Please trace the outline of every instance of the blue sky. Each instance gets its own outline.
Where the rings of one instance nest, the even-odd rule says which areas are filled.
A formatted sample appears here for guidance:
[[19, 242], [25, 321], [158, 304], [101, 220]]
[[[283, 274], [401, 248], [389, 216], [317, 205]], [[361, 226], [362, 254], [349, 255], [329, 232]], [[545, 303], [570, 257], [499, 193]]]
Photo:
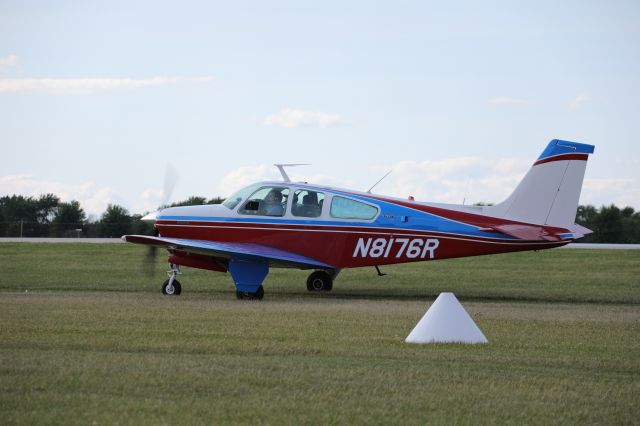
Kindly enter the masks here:
[[589, 161], [581, 203], [640, 206], [640, 2], [508, 2], [179, 2], [3, 1], [0, 5], [0, 136], [3, 158], [0, 170], [0, 192], [30, 195], [52, 191], [67, 199], [79, 199], [90, 213], [99, 214], [109, 202], [122, 204], [137, 214], [154, 208], [159, 201], [167, 162], [180, 176], [171, 198], [176, 201], [189, 195], [222, 196], [255, 179], [279, 177], [273, 163], [296, 162], [313, 164], [292, 170], [293, 178], [366, 190], [388, 170], [394, 172], [375, 189], [378, 193], [442, 202], [499, 201], [509, 193], [550, 139], [559, 138], [597, 145], [595, 154]]

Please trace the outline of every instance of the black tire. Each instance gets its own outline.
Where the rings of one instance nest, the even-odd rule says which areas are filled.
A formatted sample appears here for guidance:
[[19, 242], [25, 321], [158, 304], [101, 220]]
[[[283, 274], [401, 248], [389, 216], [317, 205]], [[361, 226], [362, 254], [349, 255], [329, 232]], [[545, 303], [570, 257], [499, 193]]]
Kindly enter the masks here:
[[264, 289], [262, 285], [260, 285], [256, 292], [245, 292], [237, 290], [236, 293], [237, 299], [242, 300], [262, 300], [264, 296]]
[[169, 278], [163, 283], [162, 288], [162, 293], [165, 295], [171, 295], [176, 296], [181, 294], [181, 285], [179, 281], [174, 279], [173, 284], [173, 292], [168, 294], [167, 290], [169, 282]]
[[313, 292], [331, 291], [333, 284], [333, 279], [331, 275], [325, 271], [315, 271], [308, 276], [307, 283], [307, 290]]

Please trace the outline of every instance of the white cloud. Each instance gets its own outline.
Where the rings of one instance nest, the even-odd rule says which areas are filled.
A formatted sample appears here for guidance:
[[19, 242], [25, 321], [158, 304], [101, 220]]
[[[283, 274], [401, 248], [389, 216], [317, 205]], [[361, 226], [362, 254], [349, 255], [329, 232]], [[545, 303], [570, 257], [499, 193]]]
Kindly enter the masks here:
[[615, 204], [619, 207], [633, 206], [636, 209], [640, 209], [640, 179], [632, 178], [585, 178], [582, 192], [580, 200], [580, 204], [591, 204], [597, 207], [604, 205]]
[[[513, 191], [532, 164], [532, 160], [514, 159], [489, 160], [473, 157], [464, 157], [441, 160], [420, 162], [404, 161], [384, 167], [387, 171], [392, 168], [393, 172], [378, 188], [380, 193], [405, 198], [412, 194], [416, 200], [459, 204], [464, 200], [466, 205], [478, 202], [488, 202], [497, 203], [502, 201]], [[631, 206], [640, 210], [640, 178], [620, 178], [598, 179], [585, 177], [580, 199], [580, 204], [607, 205], [613, 203], [620, 207]]]
[[215, 77], [213, 76], [198, 76], [196, 77], [192, 77], [190, 80], [194, 82], [211, 82], [215, 80]]
[[337, 115], [328, 114], [323, 112], [318, 112], [308, 111], [286, 108], [281, 111], [277, 114], [266, 117], [264, 121], [264, 125], [272, 125], [287, 128], [310, 127], [322, 127], [322, 128], [338, 126], [344, 124], [343, 119]]
[[494, 97], [496, 98], [491, 98], [486, 101], [491, 104], [502, 105], [521, 105], [529, 103], [526, 100], [518, 98], [504, 97]]
[[380, 184], [379, 192], [402, 198], [414, 196], [416, 200], [425, 201], [460, 204], [464, 200], [466, 204], [472, 204], [476, 202], [499, 202], [506, 198], [513, 190], [531, 165], [531, 161], [518, 159], [487, 160], [475, 157], [462, 157], [449, 159], [419, 162], [413, 161], [404, 161], [384, 167], [393, 170], [392, 174]]
[[[86, 94], [98, 91], [104, 91], [124, 89], [135, 89], [147, 87], [172, 85], [184, 80], [178, 77], [165, 77], [160, 76], [147, 79], [104, 78], [62, 79], [45, 78], [39, 79], [0, 79], [0, 93], [20, 93], [39, 92], [57, 94]], [[187, 81], [198, 82], [208, 82], [214, 78], [213, 77], [199, 77], [186, 79]]]
[[[337, 177], [321, 174], [316, 174], [314, 175], [292, 175], [292, 181], [299, 181], [306, 182], [314, 184], [347, 189], [358, 189], [353, 187], [353, 181], [349, 179], [335, 178]], [[367, 188], [359, 188], [365, 190]]]
[[275, 166], [270, 166], [263, 164], [262, 165], [250, 166], [243, 166], [227, 173], [222, 179], [220, 186], [220, 192], [225, 198], [234, 192], [246, 186], [259, 181], [268, 180], [280, 180], [281, 176]]
[[569, 108], [571, 109], [575, 109], [579, 108], [583, 106], [591, 101], [590, 97], [586, 95], [580, 95], [575, 98], [569, 103]]
[[17, 175], [0, 176], [0, 195], [11, 195], [16, 194], [26, 196], [38, 196], [42, 194], [52, 193], [57, 196], [63, 201], [68, 201], [75, 200], [79, 201], [87, 214], [100, 215], [105, 211], [108, 204], [117, 202], [114, 192], [111, 188], [105, 187], [99, 187], [90, 181], [74, 184], [69, 184], [58, 182], [39, 179], [29, 174], [19, 174]]
[[156, 211], [158, 207], [162, 204], [163, 190], [156, 188], [148, 188], [144, 190], [139, 198], [137, 203], [134, 203], [133, 212], [138, 213], [143, 213]]
[[0, 70], [17, 66], [18, 62], [18, 58], [15, 54], [11, 54], [6, 57], [0, 57]]
[[[404, 198], [412, 194], [417, 200], [451, 203], [461, 203], [466, 198], [466, 205], [481, 201], [488, 202], [499, 202], [508, 196], [513, 190], [531, 165], [531, 160], [507, 159], [492, 161], [474, 157], [462, 157], [443, 160], [418, 162], [408, 160], [378, 168], [382, 171], [394, 170], [391, 174], [377, 186], [373, 192]], [[243, 187], [256, 182], [266, 180], [281, 181], [281, 176], [274, 165], [261, 164], [253, 166], [244, 166], [231, 171], [224, 176], [220, 185], [220, 193], [226, 196]], [[352, 180], [319, 174], [305, 174], [304, 167], [287, 169], [293, 182], [302, 181], [316, 184], [364, 191], [368, 188], [354, 188]], [[366, 184], [374, 184], [377, 178]], [[378, 173], [376, 169], [375, 176], [379, 179]]]
[[[237, 190], [254, 183], [261, 181], [281, 181], [282, 177], [276, 167], [272, 165], [262, 164], [253, 166], [243, 166], [233, 170], [228, 173], [223, 177], [219, 186], [221, 195], [225, 198]], [[352, 181], [321, 174], [309, 175], [305, 174], [302, 167], [298, 168], [287, 168], [287, 173], [293, 182], [307, 182], [320, 185], [325, 185], [335, 187], [344, 187], [348, 188], [352, 185]]]
[[[468, 205], [478, 202], [500, 203], [512, 192], [532, 165], [532, 159], [510, 158], [491, 160], [475, 157], [459, 157], [440, 160], [418, 161], [407, 160], [375, 168], [371, 182], [366, 182], [369, 186], [390, 169], [394, 171], [374, 189], [374, 193], [406, 198], [410, 195], [419, 201], [450, 203], [459, 204], [464, 201]], [[629, 205], [640, 210], [640, 179], [601, 179], [585, 178], [580, 200], [581, 204], [592, 204], [597, 206], [613, 203], [621, 207]], [[219, 193], [226, 196], [243, 187], [259, 181], [270, 180], [280, 181], [282, 179], [275, 166], [268, 164], [244, 166], [231, 171], [224, 176], [219, 186]], [[303, 181], [315, 184], [365, 191], [368, 187], [355, 188], [352, 180], [319, 174], [305, 174], [305, 167], [287, 169], [292, 181]], [[152, 203], [150, 210], [156, 208]], [[156, 191], [158, 199], [160, 191]]]

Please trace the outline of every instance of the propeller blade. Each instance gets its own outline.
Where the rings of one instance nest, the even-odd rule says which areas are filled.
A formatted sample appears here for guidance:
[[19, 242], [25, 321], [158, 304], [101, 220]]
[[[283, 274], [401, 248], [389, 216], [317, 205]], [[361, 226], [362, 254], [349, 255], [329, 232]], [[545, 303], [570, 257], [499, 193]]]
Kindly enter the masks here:
[[[142, 268], [143, 273], [148, 276], [152, 276], [154, 274], [155, 270], [156, 261], [158, 253], [158, 248], [155, 246], [149, 245], [151, 246], [147, 246], [147, 251], [143, 259]], [[158, 230], [154, 228], [153, 236], [159, 236]]]
[[[175, 168], [168, 162], [165, 169], [163, 190], [160, 205], [158, 209], [159, 211], [167, 206], [172, 194], [178, 180], [178, 174]], [[142, 269], [145, 274], [150, 276], [154, 274], [158, 250], [156, 246], [148, 246], [147, 251], [142, 264]], [[156, 222], [158, 211], [147, 214], [147, 215], [142, 218], [143, 221], [150, 222]], [[158, 230], [154, 227], [153, 236], [159, 236]]]
[[167, 162], [165, 170], [163, 191], [162, 194], [160, 208], [162, 208], [168, 205], [170, 198], [178, 180], [178, 174], [175, 168], [169, 163]]

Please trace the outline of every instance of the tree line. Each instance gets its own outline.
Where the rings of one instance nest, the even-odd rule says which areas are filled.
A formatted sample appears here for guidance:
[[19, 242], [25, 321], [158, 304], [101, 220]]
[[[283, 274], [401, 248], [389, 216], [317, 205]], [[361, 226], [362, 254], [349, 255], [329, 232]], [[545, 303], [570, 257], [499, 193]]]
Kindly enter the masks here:
[[[0, 197], [0, 237], [90, 237], [94, 238], [109, 237], [115, 238], [127, 234], [153, 235], [154, 231], [153, 224], [141, 220], [143, 215], [130, 213], [123, 207], [116, 204], [110, 204], [102, 215], [96, 219], [87, 218], [84, 210], [78, 201], [63, 202], [53, 194], [47, 194], [37, 197], [28, 197], [17, 195]], [[640, 212], [631, 207], [620, 208], [612, 204], [598, 208], [591, 205], [579, 205], [575, 222], [594, 232], [579, 240], [580, 242], [607, 243], [640, 243]], [[209, 199], [198, 196], [191, 196], [185, 200], [161, 207], [213, 204], [223, 203], [224, 198], [216, 197]]]
[[[20, 195], [4, 196], [0, 198], [0, 237], [78, 237], [101, 238], [116, 238], [126, 234], [132, 234], [153, 235], [154, 231], [153, 223], [143, 222], [141, 214], [130, 214], [126, 208], [116, 204], [109, 204], [104, 213], [97, 219], [88, 218], [84, 210], [78, 201], [63, 202], [55, 194], [46, 194], [38, 197], [27, 197]], [[221, 203], [225, 199], [218, 197], [207, 199], [203, 197], [192, 196], [186, 200], [162, 207]]]
[[640, 243], [640, 211], [636, 211], [631, 207], [620, 208], [613, 204], [597, 208], [591, 205], [579, 205], [576, 216], [576, 223], [585, 227], [594, 232], [579, 240], [579, 242], [590, 243]]

